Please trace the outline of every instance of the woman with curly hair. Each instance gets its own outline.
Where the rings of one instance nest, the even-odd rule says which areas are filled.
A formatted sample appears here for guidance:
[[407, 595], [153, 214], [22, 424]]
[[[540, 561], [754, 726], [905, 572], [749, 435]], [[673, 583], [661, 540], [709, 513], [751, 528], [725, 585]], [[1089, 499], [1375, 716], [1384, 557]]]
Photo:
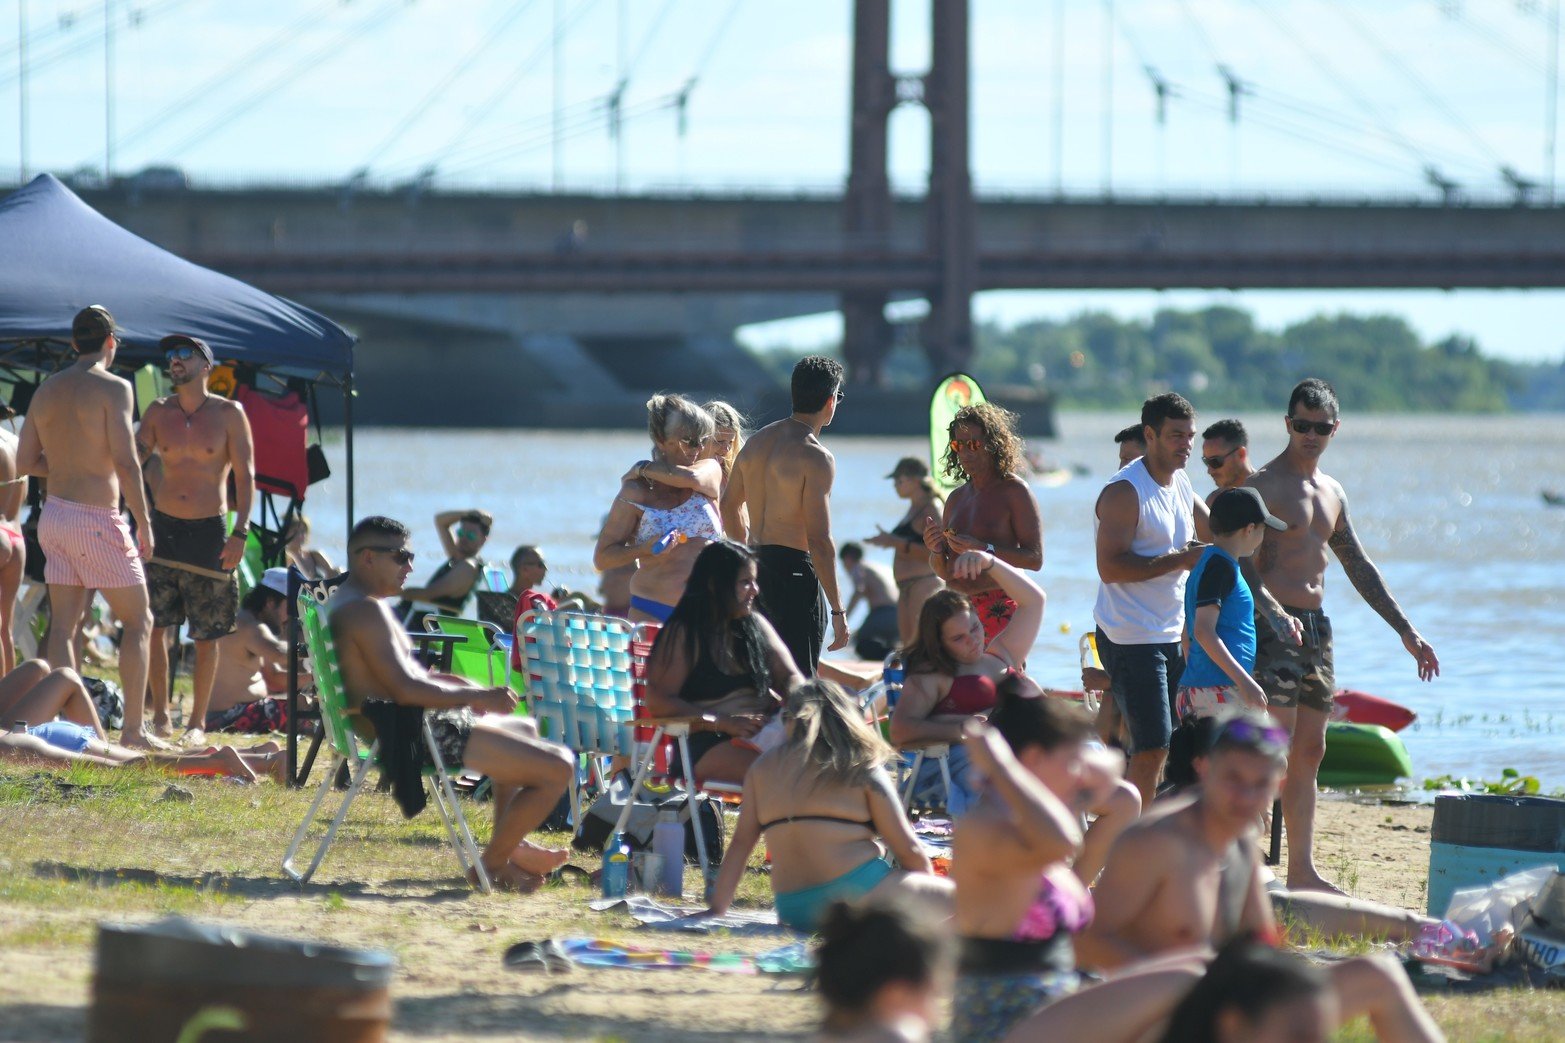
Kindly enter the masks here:
[[1028, 571], [1040, 571], [1044, 559], [1039, 505], [1021, 476], [1023, 442], [1015, 431], [1016, 415], [987, 402], [959, 409], [949, 426], [950, 443], [941, 463], [945, 474], [961, 484], [946, 501], [941, 526], [928, 526], [923, 539], [929, 550], [931, 567], [950, 588], [968, 596], [982, 624], [986, 643], [994, 640], [1014, 616], [1016, 605], [991, 577], [957, 578], [950, 567], [963, 552], [982, 551], [1015, 568]]

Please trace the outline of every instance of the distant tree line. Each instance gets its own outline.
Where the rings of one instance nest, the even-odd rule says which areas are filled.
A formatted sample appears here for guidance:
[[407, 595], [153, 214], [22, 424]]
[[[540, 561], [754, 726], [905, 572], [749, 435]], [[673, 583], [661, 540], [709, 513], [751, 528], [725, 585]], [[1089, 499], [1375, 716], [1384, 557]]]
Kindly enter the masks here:
[[[1454, 335], [1426, 345], [1400, 317], [1385, 315], [1318, 315], [1276, 331], [1258, 328], [1251, 314], [1239, 308], [1215, 306], [1193, 311], [1161, 310], [1150, 318], [1123, 319], [1104, 312], [1086, 312], [1062, 321], [1040, 319], [1008, 327], [980, 325], [974, 373], [984, 384], [1046, 386], [1061, 407], [1122, 409], [1139, 404], [1148, 394], [1171, 389], [1198, 401], [1203, 410], [1243, 410], [1275, 405], [1300, 378], [1319, 375], [1333, 383], [1344, 403], [1356, 412], [1439, 411], [1472, 412], [1565, 411], [1565, 362], [1517, 363], [1485, 356], [1473, 339]], [[921, 387], [929, 382], [920, 353], [910, 344], [896, 350], [887, 364], [888, 380], [896, 386]], [[765, 360], [785, 378], [796, 353]]]

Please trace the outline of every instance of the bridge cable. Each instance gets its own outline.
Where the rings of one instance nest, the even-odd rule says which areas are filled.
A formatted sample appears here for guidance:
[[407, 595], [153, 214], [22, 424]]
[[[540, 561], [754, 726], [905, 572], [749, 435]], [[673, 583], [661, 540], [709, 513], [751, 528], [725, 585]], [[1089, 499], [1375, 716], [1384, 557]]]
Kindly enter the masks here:
[[316, 70], [355, 44], [363, 42], [397, 15], [407, 10], [412, 5], [406, 0], [389, 0], [384, 5], [331, 38], [325, 45], [311, 52], [200, 128], [169, 151], [171, 157], [183, 153], [282, 91], [291, 87], [311, 71]]
[[340, 0], [324, 0], [319, 5], [260, 43], [237, 59], [184, 93], [137, 126], [117, 139], [117, 145], [128, 145], [144, 137], [187, 108], [210, 99], [213, 91], [222, 86], [233, 85], [237, 71], [251, 71], [259, 60], [276, 57], [279, 50], [290, 44], [299, 42], [299, 36], [331, 16], [340, 5]]
[[582, 0], [561, 22], [557, 30], [526, 58], [480, 104], [478, 108], [435, 155], [435, 161], [431, 166], [438, 165], [444, 155], [453, 150], [478, 126], [486, 120], [494, 109], [529, 72], [548, 55], [555, 43], [564, 39], [587, 12], [597, 4], [600, 0]]
[[[579, 116], [556, 138], [552, 130], [542, 130], [529, 138], [494, 147], [442, 168], [448, 172], [468, 170], [514, 156], [544, 149], [556, 140], [565, 141], [598, 131], [608, 122], [607, 96], [599, 99], [594, 111]], [[621, 113], [621, 119], [626, 122], [672, 108], [678, 95], [668, 94], [629, 106]]]
[[[105, 32], [102, 22], [98, 20], [96, 29], [89, 30], [85, 36], [75, 37], [64, 42], [53, 50], [36, 57], [30, 57], [27, 66], [28, 75], [32, 76], [64, 60], [91, 49], [101, 47]], [[120, 8], [126, 13], [123, 22], [116, 18], [115, 31], [138, 28], [149, 18], [163, 14], [189, 4], [191, 0], [164, 0], [138, 9]], [[20, 80], [20, 70], [13, 69], [0, 76], [0, 87], [7, 87]]]
[[[54, 20], [28, 32], [26, 42], [31, 50], [48, 44], [54, 39], [69, 33], [76, 28], [78, 18], [86, 17], [80, 12], [74, 11], [57, 12]], [[0, 60], [7, 59], [20, 48], [22, 41], [21, 33], [17, 38], [0, 46]]]
[[[1328, 137], [1267, 112], [1251, 112], [1250, 121], [1261, 128], [1269, 129], [1300, 141], [1319, 146], [1400, 173], [1406, 173], [1405, 161], [1393, 160], [1337, 138]], [[1216, 113], [1224, 113], [1228, 102], [1223, 97], [1206, 95], [1197, 90], [1187, 89], [1182, 97], [1186, 102]]]
[[[451, 160], [459, 160], [524, 136], [529, 141], [538, 128], [550, 125], [554, 117], [552, 113], [544, 113], [517, 121], [505, 133], [451, 149], [428, 152], [392, 165], [391, 169], [414, 168], [428, 169]], [[606, 106], [607, 94], [575, 102], [560, 109], [562, 119], [578, 119], [582, 115], [602, 110]]]
[[1491, 27], [1471, 19], [1458, 6], [1435, 0], [1436, 4], [1446, 18], [1464, 27], [1471, 34], [1483, 40], [1513, 59], [1526, 65], [1541, 75], [1547, 75], [1546, 66], [1534, 55]]
[[361, 169], [368, 170], [398, 142], [403, 134], [426, 113], [463, 74], [470, 70], [481, 53], [499, 39], [506, 29], [531, 7], [535, 0], [518, 0], [481, 37], [473, 47], [463, 54], [431, 88], [417, 104], [403, 116], [381, 142], [374, 147], [360, 165]]
[[1426, 83], [1402, 58], [1386, 47], [1379, 37], [1370, 31], [1357, 16], [1339, 0], [1322, 0], [1337, 11], [1338, 15], [1351, 26], [1358, 35], [1375, 50], [1387, 64], [1402, 74], [1428, 102], [1441, 112], [1455, 126], [1497, 167], [1504, 165], [1504, 158], [1491, 148], [1476, 130]]

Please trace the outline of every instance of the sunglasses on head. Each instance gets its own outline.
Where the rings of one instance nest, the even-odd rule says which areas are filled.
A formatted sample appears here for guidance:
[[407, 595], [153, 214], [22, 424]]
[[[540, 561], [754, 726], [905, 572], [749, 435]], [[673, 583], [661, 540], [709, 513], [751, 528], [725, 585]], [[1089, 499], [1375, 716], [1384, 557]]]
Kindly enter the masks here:
[[1290, 742], [1289, 734], [1283, 727], [1273, 724], [1258, 724], [1242, 717], [1231, 719], [1223, 725], [1213, 743], [1214, 747], [1220, 745], [1229, 745], [1262, 750], [1266, 752], [1286, 752]]
[[415, 555], [413, 551], [401, 548], [372, 546], [363, 548], [365, 550], [390, 554], [399, 565], [409, 566], [414, 563]]
[[952, 438], [949, 443], [952, 451], [960, 452], [964, 450], [976, 452], [986, 448], [986, 442], [983, 438], [960, 439]]
[[1334, 434], [1337, 426], [1336, 422], [1315, 422], [1290, 416], [1288, 418], [1291, 428], [1295, 433], [1304, 434], [1312, 432], [1321, 437], [1329, 437]]
[[180, 361], [187, 361], [200, 355], [197, 349], [190, 345], [182, 345], [166, 351], [166, 357], [169, 362]]
[[1202, 458], [1203, 463], [1207, 469], [1216, 469], [1222, 466], [1226, 460], [1236, 453], [1240, 447], [1235, 447], [1227, 452], [1219, 455], [1211, 456]]

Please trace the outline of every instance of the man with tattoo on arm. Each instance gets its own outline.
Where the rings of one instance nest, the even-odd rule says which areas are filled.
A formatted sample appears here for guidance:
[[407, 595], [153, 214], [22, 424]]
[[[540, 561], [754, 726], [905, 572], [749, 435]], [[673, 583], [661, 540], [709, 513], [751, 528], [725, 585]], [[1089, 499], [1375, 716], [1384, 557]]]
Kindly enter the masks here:
[[[1288, 771], [1281, 796], [1288, 839], [1288, 889], [1338, 891], [1320, 876], [1312, 858], [1317, 773], [1325, 749], [1325, 730], [1335, 691], [1330, 622], [1322, 611], [1328, 548], [1335, 554], [1354, 588], [1399, 636], [1416, 663], [1420, 680], [1431, 681], [1439, 672], [1439, 660], [1388, 591], [1382, 575], [1364, 551], [1350, 522], [1346, 495], [1341, 485], [1319, 469], [1320, 458], [1339, 429], [1339, 406], [1333, 387], [1323, 380], [1310, 377], [1292, 389], [1286, 419], [1288, 446], [1247, 481], [1262, 494], [1268, 510], [1288, 524], [1287, 531], [1268, 531], [1258, 552], [1242, 564], [1257, 598], [1257, 613], [1272, 625], [1257, 625], [1256, 680], [1267, 695], [1270, 712], [1292, 733]], [[1290, 640], [1302, 630], [1302, 641]]]

